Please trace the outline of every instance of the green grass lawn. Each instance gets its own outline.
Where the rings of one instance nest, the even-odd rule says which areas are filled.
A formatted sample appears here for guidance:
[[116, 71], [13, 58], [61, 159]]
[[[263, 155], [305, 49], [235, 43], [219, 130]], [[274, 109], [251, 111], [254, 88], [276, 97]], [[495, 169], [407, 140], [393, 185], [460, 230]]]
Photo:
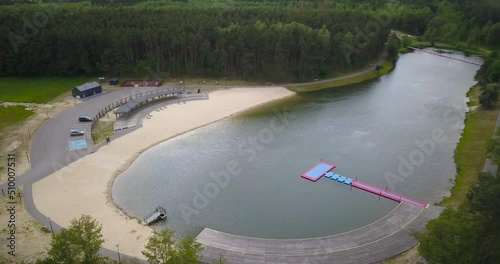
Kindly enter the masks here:
[[110, 121], [102, 121], [102, 120], [98, 122], [92, 128], [92, 138], [94, 142], [94, 144], [99, 144], [99, 143], [104, 141], [107, 137], [112, 137], [114, 134], [114, 122]]
[[481, 90], [479, 86], [477, 85], [475, 86], [467, 92], [467, 96], [469, 99], [469, 101], [468, 106], [471, 107], [479, 106], [479, 97], [481, 93]]
[[68, 78], [50, 77], [32, 78], [2, 77], [0, 80], [0, 101], [31, 103], [46, 103], [65, 92], [69, 92], [76, 86], [91, 80], [90, 78], [84, 78], [80, 77], [76, 78]]
[[320, 83], [306, 84], [298, 86], [290, 86], [286, 88], [290, 90], [296, 92], [308, 92], [313, 91], [330, 88], [339, 87], [362, 82], [379, 77], [380, 76], [386, 74], [391, 71], [394, 67], [393, 63], [387, 60], [383, 62], [383, 67], [379, 74], [375, 70], [367, 73], [350, 78], [339, 80], [332, 81], [330, 82]]
[[0, 105], [0, 134], [7, 132], [9, 132], [5, 130], [10, 126], [20, 123], [30, 117], [34, 112], [30, 110], [26, 110], [24, 106], [11, 106], [5, 107]]
[[[478, 178], [483, 168], [486, 158], [488, 141], [493, 137], [498, 112], [498, 108], [490, 110], [486, 110], [480, 107], [475, 110], [468, 113], [462, 136], [455, 151], [455, 160], [457, 168], [457, 174], [454, 187], [451, 191], [451, 196], [445, 198], [439, 205], [456, 208], [466, 199], [466, 195], [477, 183]], [[475, 87], [468, 94], [471, 98], [471, 102], [476, 102], [479, 87]]]

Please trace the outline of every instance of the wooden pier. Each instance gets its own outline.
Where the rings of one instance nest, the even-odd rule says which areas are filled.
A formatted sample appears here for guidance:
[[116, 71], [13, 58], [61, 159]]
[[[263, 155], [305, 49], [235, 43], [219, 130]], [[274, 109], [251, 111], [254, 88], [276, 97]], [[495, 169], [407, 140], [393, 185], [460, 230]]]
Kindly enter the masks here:
[[167, 217], [166, 213], [166, 209], [160, 206], [157, 206], [154, 211], [145, 217], [143, 218], [143, 222], [145, 225], [149, 225], [155, 222], [166, 218]]

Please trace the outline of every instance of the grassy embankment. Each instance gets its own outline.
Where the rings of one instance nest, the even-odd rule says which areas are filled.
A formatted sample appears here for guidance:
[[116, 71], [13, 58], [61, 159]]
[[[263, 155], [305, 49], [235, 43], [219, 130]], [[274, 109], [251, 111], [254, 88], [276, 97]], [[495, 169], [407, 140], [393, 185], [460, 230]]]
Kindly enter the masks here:
[[112, 137], [114, 134], [114, 122], [112, 121], [106, 121], [100, 120], [93, 126], [92, 131], [92, 138], [94, 142], [94, 144], [98, 144], [102, 142], [108, 137]]
[[4, 78], [0, 78], [0, 101], [26, 103], [47, 103], [56, 97], [66, 92], [69, 94], [72, 88], [89, 81], [89, 78], [65, 78], [51, 77], [29, 78], [24, 78], [6, 77]]
[[33, 113], [34, 112], [30, 110], [26, 110], [24, 106], [5, 106], [7, 107], [0, 106], [0, 135], [5, 131], [3, 130], [9, 127], [20, 123], [30, 117]]
[[483, 168], [486, 158], [488, 141], [492, 138], [494, 131], [499, 110], [498, 106], [493, 109], [488, 110], [478, 107], [478, 97], [480, 93], [480, 88], [475, 86], [467, 93], [470, 100], [469, 107], [474, 108], [467, 115], [462, 136], [456, 148], [454, 157], [457, 168], [457, 174], [455, 180], [455, 184], [451, 191], [451, 195], [443, 199], [439, 204], [442, 206], [457, 208], [466, 198], [467, 193], [477, 184], [478, 178]]
[[369, 80], [377, 78], [389, 72], [394, 68], [394, 64], [391, 61], [387, 60], [382, 64], [382, 68], [379, 73], [375, 70], [359, 75], [344, 79], [338, 80], [333, 80], [328, 82], [314, 83], [305, 84], [297, 86], [287, 86], [287, 90], [288, 89], [295, 92], [308, 92], [330, 88], [339, 87], [363, 82]]
[[[454, 157], [457, 168], [457, 173], [454, 186], [449, 197], [445, 197], [440, 203], [441, 206], [457, 208], [465, 199], [468, 192], [477, 184], [478, 178], [483, 168], [486, 158], [488, 141], [490, 140], [494, 133], [498, 112], [500, 107], [498, 105], [493, 109], [487, 110], [479, 106], [478, 98], [480, 94], [480, 90], [479, 86], [473, 86], [467, 95], [471, 101], [467, 105], [473, 109], [467, 115], [465, 122], [465, 127], [462, 133], [462, 136], [456, 148]], [[461, 51], [466, 53], [479, 55], [485, 57], [489, 55], [491, 51], [483, 48], [471, 48], [451, 45], [446, 43], [420, 41], [416, 38], [412, 38], [411, 46], [420, 47], [431, 47], [455, 50]]]
[[[69, 92], [74, 86], [82, 83], [88, 79], [80, 78], [12, 78], [0, 78], [0, 101], [16, 103], [46, 103], [65, 92]], [[6, 133], [15, 126], [17, 126], [21, 124], [34, 114], [34, 111], [26, 109], [26, 107], [21, 105], [16, 105], [4, 106], [0, 105], [0, 135]], [[0, 164], [0, 172], [2, 168]]]
[[[43, 103], [47, 103], [63, 93], [68, 92], [75, 86], [81, 84], [87, 80], [83, 78], [12, 78], [0, 78], [0, 101], [16, 103], [35, 103], [39, 104]], [[0, 107], [0, 135], [8, 127], [22, 123], [33, 114], [34, 111], [26, 110], [24, 106], [16, 106]]]
[[[4, 107], [0, 105], [0, 137], [4, 138], [3, 137], [3, 132], [8, 133], [8, 128], [21, 123], [33, 115], [34, 112], [31, 110], [26, 110], [24, 106], [12, 106]], [[0, 173], [3, 173], [4, 169], [3, 164], [0, 164]]]
[[[411, 41], [411, 46], [416, 47], [431, 47], [445, 49], [461, 51], [467, 54], [474, 54], [486, 57], [492, 52], [485, 48], [467, 47], [458, 46], [445, 43], [436, 42], [433, 44], [432, 42], [428, 41], [420, 41], [416, 38], [412, 38]], [[403, 53], [405, 52], [409, 52], [408, 48], [403, 48], [399, 51]]]
[[[0, 78], [0, 101], [16, 103], [34, 103], [38, 104], [47, 103], [63, 93], [68, 92], [75, 86], [81, 84], [88, 79], [83, 78], [8, 78]], [[18, 124], [30, 117], [34, 111], [26, 110], [24, 106], [10, 106], [0, 108], [0, 135], [6, 127]]]
[[[444, 198], [439, 205], [443, 206], [456, 208], [464, 201], [469, 190], [475, 186], [478, 180], [479, 175], [482, 171], [486, 158], [487, 146], [487, 142], [493, 135], [499, 108], [488, 110], [483, 109], [479, 107], [478, 97], [480, 93], [480, 88], [474, 85], [467, 94], [470, 100], [468, 104], [471, 110], [467, 115], [465, 122], [465, 127], [463, 131], [462, 136], [456, 148], [454, 157], [457, 168], [457, 173], [454, 186], [449, 197]], [[413, 248], [408, 251], [401, 254], [395, 257], [381, 262], [384, 264], [409, 263], [413, 263], [420, 258], [416, 248]]]

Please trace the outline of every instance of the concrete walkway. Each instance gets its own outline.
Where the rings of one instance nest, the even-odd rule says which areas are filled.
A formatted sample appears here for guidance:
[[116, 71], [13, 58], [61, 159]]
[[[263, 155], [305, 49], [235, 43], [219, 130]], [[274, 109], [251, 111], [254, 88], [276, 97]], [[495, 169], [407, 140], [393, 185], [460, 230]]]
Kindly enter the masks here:
[[201, 93], [197, 94], [184, 94], [180, 97], [170, 97], [164, 100], [160, 100], [146, 105], [143, 107], [133, 110], [131, 114], [119, 117], [116, 121], [114, 125], [114, 131], [133, 128], [142, 126], [142, 120], [146, 117], [148, 113], [155, 111], [160, 111], [168, 105], [178, 103], [182, 103], [186, 101], [195, 100], [207, 100], [209, 97], [208, 93]]
[[430, 219], [436, 218], [443, 208], [431, 206], [427, 208], [423, 208], [401, 202], [394, 210], [379, 220], [367, 226], [348, 232], [330, 236], [306, 239], [263, 239], [233, 235], [205, 228], [196, 239], [205, 249], [203, 256], [203, 261], [209, 263], [215, 263], [222, 257], [229, 263], [329, 263], [354, 263], [358, 264], [365, 263], [372, 263], [392, 257], [417, 245], [417, 240], [411, 236], [411, 231], [422, 230]]
[[[486, 159], [483, 169], [483, 172], [490, 173], [495, 176], [497, 172], [498, 168], [498, 165], [493, 164], [493, 163], [490, 159]], [[495, 129], [495, 133], [500, 126], [500, 111], [499, 111], [497, 119]], [[495, 137], [496, 133], [492, 136]]]

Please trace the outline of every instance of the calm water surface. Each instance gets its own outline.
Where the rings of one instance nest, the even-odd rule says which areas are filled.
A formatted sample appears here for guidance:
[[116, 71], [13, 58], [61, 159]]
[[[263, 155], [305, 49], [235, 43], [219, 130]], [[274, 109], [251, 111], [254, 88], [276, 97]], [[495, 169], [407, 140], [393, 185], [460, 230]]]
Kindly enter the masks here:
[[[205, 227], [240, 235], [268, 238], [303, 238], [335, 234], [363, 226], [377, 220], [395, 208], [396, 203], [324, 178], [315, 183], [303, 179], [299, 176], [322, 159], [337, 164], [336, 172], [354, 178], [430, 203], [438, 202], [451, 188], [456, 169], [453, 159], [453, 152], [460, 135], [465, 111], [465, 95], [470, 86], [474, 84], [473, 75], [479, 67], [423, 53], [412, 53], [401, 56], [393, 72], [375, 81], [339, 89], [334, 89], [296, 96], [251, 111], [237, 117], [215, 123], [155, 146], [143, 154], [123, 173], [115, 181], [112, 192], [115, 201], [127, 214], [142, 218], [158, 205], [166, 207], [169, 221], [157, 224], [156, 228], [168, 227], [183, 235], [197, 235]], [[213, 176], [232, 173], [229, 178]], [[282, 126], [283, 118], [287, 118], [286, 126]], [[452, 54], [457, 57], [466, 58], [460, 54]], [[469, 56], [469, 60], [482, 61]]]

